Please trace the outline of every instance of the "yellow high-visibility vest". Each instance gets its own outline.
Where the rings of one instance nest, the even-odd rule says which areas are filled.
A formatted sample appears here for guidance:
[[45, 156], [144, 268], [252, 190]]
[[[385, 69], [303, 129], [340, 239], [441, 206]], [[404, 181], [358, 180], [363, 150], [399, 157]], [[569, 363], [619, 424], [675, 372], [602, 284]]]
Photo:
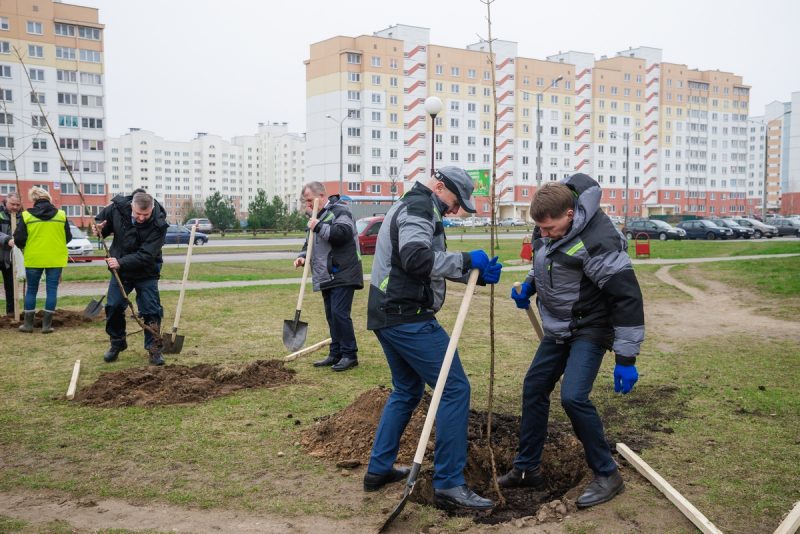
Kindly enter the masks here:
[[50, 220], [40, 219], [25, 211], [21, 214], [27, 228], [27, 239], [24, 251], [24, 262], [26, 268], [51, 268], [66, 267], [68, 260], [68, 253], [65, 230], [65, 225], [67, 218], [64, 210], [58, 210], [56, 215]]

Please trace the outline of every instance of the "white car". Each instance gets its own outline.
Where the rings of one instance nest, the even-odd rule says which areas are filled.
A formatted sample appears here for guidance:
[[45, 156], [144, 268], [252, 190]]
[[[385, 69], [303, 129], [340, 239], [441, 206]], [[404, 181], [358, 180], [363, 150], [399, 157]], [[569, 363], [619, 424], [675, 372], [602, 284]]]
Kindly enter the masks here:
[[[92, 256], [96, 256], [95, 247], [94, 246], [87, 237], [87, 235], [75, 226], [70, 226], [70, 230], [72, 235], [72, 240], [67, 245], [69, 257], [74, 261], [79, 261], [80, 257]], [[91, 259], [86, 259], [82, 261], [91, 261]]]

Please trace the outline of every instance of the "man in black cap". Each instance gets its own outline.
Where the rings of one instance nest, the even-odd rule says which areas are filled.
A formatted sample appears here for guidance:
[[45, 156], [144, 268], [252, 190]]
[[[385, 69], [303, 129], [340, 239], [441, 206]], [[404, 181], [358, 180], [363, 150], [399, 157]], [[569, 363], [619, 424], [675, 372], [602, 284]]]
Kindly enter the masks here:
[[[419, 182], [388, 211], [378, 235], [371, 277], [368, 310], [368, 329], [373, 330], [384, 350], [392, 375], [393, 390], [384, 409], [376, 434], [364, 483], [364, 491], [374, 491], [389, 483], [399, 481], [408, 475], [409, 469], [394, 467], [401, 437], [413, 411], [422, 397], [426, 383], [431, 387], [435, 387], [450, 338], [434, 317], [445, 300], [445, 279], [466, 283], [470, 269], [480, 269], [480, 284], [493, 284], [499, 282], [502, 266], [480, 249], [466, 253], [447, 252], [442, 217], [459, 211], [476, 212], [470, 197], [475, 186], [465, 171], [456, 167], [443, 167], [424, 183]], [[470, 399], [470, 386], [457, 353], [452, 362], [437, 414], [433, 486], [435, 504], [443, 508], [491, 509], [495, 503], [477, 495], [466, 485], [463, 471], [466, 464], [468, 415]]]

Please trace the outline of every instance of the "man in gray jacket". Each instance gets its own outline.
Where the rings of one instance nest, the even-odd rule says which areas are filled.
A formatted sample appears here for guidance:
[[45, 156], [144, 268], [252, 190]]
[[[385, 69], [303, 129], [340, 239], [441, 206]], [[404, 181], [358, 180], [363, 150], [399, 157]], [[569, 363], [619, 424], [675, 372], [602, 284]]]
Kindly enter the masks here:
[[14, 217], [17, 219], [17, 227], [20, 224], [22, 208], [21, 199], [18, 193], [14, 192], [9, 192], [0, 207], [0, 270], [2, 274], [4, 285], [6, 304], [6, 313], [13, 316], [14, 310], [14, 274], [12, 271], [12, 256], [14, 245], [11, 222]]
[[328, 196], [323, 185], [315, 181], [303, 186], [302, 196], [306, 204], [306, 211], [310, 216], [314, 200], [319, 199], [318, 204], [321, 208], [316, 217], [308, 222], [308, 237], [301, 253], [294, 263], [295, 268], [305, 264], [308, 239], [315, 239], [311, 266], [313, 290], [322, 292], [326, 316], [332, 341], [327, 358], [314, 363], [315, 368], [329, 366], [335, 371], [345, 371], [358, 365], [357, 353], [358, 349], [351, 317], [351, 310], [355, 289], [363, 289], [363, 274], [355, 222], [348, 206], [340, 200], [339, 194]]

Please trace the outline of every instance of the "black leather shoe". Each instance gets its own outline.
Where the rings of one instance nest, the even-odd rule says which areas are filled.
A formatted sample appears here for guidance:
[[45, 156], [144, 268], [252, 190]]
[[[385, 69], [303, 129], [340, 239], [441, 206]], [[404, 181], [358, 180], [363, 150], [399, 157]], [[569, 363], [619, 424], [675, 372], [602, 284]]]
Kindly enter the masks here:
[[516, 468], [512, 468], [509, 472], [498, 478], [498, 485], [503, 488], [511, 488], [526, 487], [533, 488], [538, 490], [543, 489], [546, 485], [546, 481], [541, 472], [540, 468], [524, 471], [520, 470]]
[[340, 359], [338, 363], [332, 365], [331, 369], [338, 372], [345, 371], [354, 367], [358, 366], [358, 360], [353, 358], [347, 358], [345, 357]]
[[610, 501], [612, 499], [623, 490], [624, 486], [623, 480], [618, 470], [608, 476], [603, 476], [595, 475], [594, 479], [587, 487], [581, 496], [577, 499], [576, 504], [579, 508], [585, 508]]
[[324, 359], [313, 362], [313, 367], [322, 367], [331, 366], [339, 362], [340, 358], [329, 355]]
[[393, 468], [390, 472], [383, 474], [376, 474], [367, 472], [364, 477], [363, 484], [364, 491], [369, 492], [376, 491], [388, 484], [400, 481], [408, 477], [410, 469], [406, 467], [399, 468]]
[[115, 343], [112, 339], [112, 343], [110, 347], [104, 354], [103, 358], [106, 363], [110, 363], [116, 361], [119, 355], [119, 353], [127, 349], [127, 342], [123, 339], [121, 343]]
[[476, 494], [465, 484], [457, 487], [446, 489], [434, 489], [434, 494], [433, 498], [435, 506], [446, 510], [450, 510], [458, 508], [473, 510], [491, 510], [496, 505], [493, 501], [481, 497]]
[[163, 366], [165, 362], [164, 361], [162, 354], [160, 350], [154, 350], [156, 351], [150, 352], [149, 359], [151, 365], [159, 366]]

